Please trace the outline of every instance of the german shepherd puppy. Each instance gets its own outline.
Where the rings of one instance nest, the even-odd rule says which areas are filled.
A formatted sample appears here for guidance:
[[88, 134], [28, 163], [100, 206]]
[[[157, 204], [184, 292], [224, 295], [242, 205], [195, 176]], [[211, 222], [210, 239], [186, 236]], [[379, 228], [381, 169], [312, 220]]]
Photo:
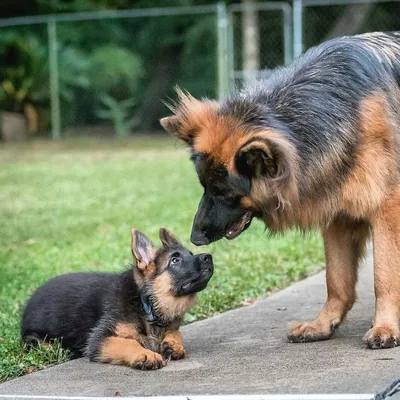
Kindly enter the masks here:
[[182, 342], [182, 335], [178, 330], [185, 314], [195, 302], [197, 293], [206, 287], [213, 273], [213, 263], [211, 254], [194, 255], [188, 250], [165, 228], [160, 228], [160, 239], [163, 246], [159, 249], [154, 248], [153, 243], [142, 233], [132, 228], [132, 251], [136, 265], [122, 273], [75, 273], [59, 276], [47, 282], [34, 293], [26, 305], [22, 319], [21, 335], [24, 342], [28, 345], [62, 338], [62, 346], [71, 350], [77, 356], [87, 355], [91, 361], [128, 365], [140, 369], [157, 369], [166, 365], [168, 358], [177, 359], [183, 358], [185, 354]]
[[240, 91], [235, 91], [222, 101], [198, 100], [180, 91], [178, 102], [170, 107], [174, 115], [161, 120], [162, 126], [189, 145], [192, 159], [204, 191], [193, 224], [191, 240], [195, 245], [204, 245], [222, 238], [233, 239], [249, 227], [253, 218], [260, 218], [273, 233], [296, 227], [304, 231], [316, 226], [321, 229], [325, 247], [328, 296], [325, 304], [315, 321], [296, 323], [290, 326], [288, 337], [293, 343], [327, 339], [332, 335], [354, 303], [357, 269], [368, 239], [372, 235], [374, 247], [376, 310], [372, 328], [364, 336], [369, 348], [393, 347], [400, 344], [399, 318], [400, 314], [400, 150], [400, 32], [387, 33], [373, 33], [333, 39], [309, 50], [288, 67], [276, 69], [267, 79], [256, 81]]

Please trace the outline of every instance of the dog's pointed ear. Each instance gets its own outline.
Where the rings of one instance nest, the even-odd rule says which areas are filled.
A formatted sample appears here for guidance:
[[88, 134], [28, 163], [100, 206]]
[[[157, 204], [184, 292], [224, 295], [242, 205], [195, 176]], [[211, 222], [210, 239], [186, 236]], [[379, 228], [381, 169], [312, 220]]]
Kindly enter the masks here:
[[161, 227], [159, 232], [159, 236], [160, 240], [164, 246], [176, 246], [180, 245], [180, 243], [170, 231], [163, 227]]
[[139, 231], [135, 229], [131, 229], [131, 248], [133, 256], [136, 261], [136, 265], [139, 270], [144, 271], [150, 264], [154, 262], [155, 256], [155, 250], [151, 241], [149, 238]]
[[287, 141], [282, 138], [274, 137], [263, 137], [261, 138], [253, 138], [248, 141], [236, 152], [235, 159], [235, 167], [238, 173], [251, 179], [263, 177], [273, 179], [283, 184], [287, 184], [293, 179], [294, 173], [294, 168], [293, 161], [295, 157], [293, 147]]
[[188, 128], [184, 122], [187, 118], [185, 117], [189, 109], [192, 109], [197, 102], [195, 98], [188, 93], [186, 93], [177, 87], [176, 86], [175, 90], [177, 94], [178, 98], [176, 102], [172, 103], [165, 103], [168, 108], [173, 112], [173, 115], [168, 117], [162, 118], [160, 121], [161, 126], [169, 133], [174, 135], [174, 136], [192, 146], [193, 141], [193, 137], [192, 130]]
[[167, 132], [172, 134], [189, 145], [193, 145], [194, 136], [193, 131], [189, 129], [189, 130], [184, 128], [180, 117], [176, 115], [171, 116], [160, 119], [160, 124]]
[[216, 111], [219, 106], [217, 102], [206, 99], [198, 100], [190, 94], [178, 88], [175, 88], [177, 95], [177, 101], [171, 104], [165, 103], [170, 110], [172, 111], [173, 115], [168, 117], [162, 118], [160, 121], [161, 126], [168, 132], [172, 134], [190, 146], [193, 146], [194, 141], [200, 130], [211, 124], [209, 123], [217, 118]]
[[176, 136], [179, 132], [181, 127], [181, 123], [179, 117], [175, 115], [171, 115], [173, 116], [166, 117], [161, 119], [160, 122], [161, 126], [168, 132], [172, 134], [176, 134]]
[[255, 141], [250, 141], [241, 147], [235, 156], [235, 165], [237, 170], [240, 174], [250, 178], [271, 177], [275, 177], [277, 170], [276, 161], [271, 149], [264, 141], [259, 140]]

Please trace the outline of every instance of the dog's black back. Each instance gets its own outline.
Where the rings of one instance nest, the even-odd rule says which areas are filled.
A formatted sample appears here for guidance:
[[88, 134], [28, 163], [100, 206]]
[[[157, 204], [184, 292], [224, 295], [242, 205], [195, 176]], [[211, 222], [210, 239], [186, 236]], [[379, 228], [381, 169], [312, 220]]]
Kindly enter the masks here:
[[138, 317], [134, 319], [138, 322], [145, 317], [140, 305], [140, 298], [136, 284], [133, 278], [132, 269], [120, 274], [96, 273], [74, 273], [60, 276], [50, 280], [36, 291], [27, 304], [22, 319], [21, 335], [25, 343], [44, 339], [48, 340], [62, 338], [63, 347], [68, 348], [78, 353], [82, 353], [87, 343], [89, 335], [100, 319], [106, 317], [110, 325], [118, 313], [120, 321], [123, 315], [129, 314], [131, 320], [134, 313]]

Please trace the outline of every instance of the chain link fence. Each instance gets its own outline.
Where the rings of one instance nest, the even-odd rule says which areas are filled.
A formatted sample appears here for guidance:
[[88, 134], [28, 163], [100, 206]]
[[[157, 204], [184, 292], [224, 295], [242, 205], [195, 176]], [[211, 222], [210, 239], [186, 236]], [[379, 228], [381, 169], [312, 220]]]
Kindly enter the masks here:
[[378, 31], [389, 31], [400, 30], [400, 2], [397, 0], [293, 0], [294, 51], [294, 57], [299, 55], [305, 50], [326, 40], [345, 35], [352, 35], [362, 33]]
[[292, 57], [292, 22], [291, 24], [292, 13], [291, 6], [285, 2], [254, 3], [245, 1], [240, 4], [235, 4], [230, 7], [231, 23], [231, 33], [233, 42], [232, 61], [232, 66], [231, 71], [233, 80], [236, 85], [253, 78], [264, 74], [278, 66], [291, 63]]
[[265, 75], [278, 66], [287, 64], [304, 50], [325, 40], [346, 34], [400, 29], [400, 1], [342, 0], [306, 0], [255, 2], [251, 0], [242, 0], [228, 6], [224, 3], [199, 6], [105, 11], [5, 19], [0, 19], [0, 109], [25, 115], [31, 135], [52, 133], [53, 138], [71, 135], [126, 135], [139, 132], [149, 132], [160, 129], [158, 120], [168, 112], [162, 101], [174, 96], [173, 88], [176, 84], [198, 97], [221, 97], [232, 87], [260, 75]]
[[330, 5], [328, 2], [318, 4], [310, 1], [306, 3], [303, 15], [304, 37], [304, 45], [305, 49], [332, 38], [345, 35], [377, 31], [390, 31], [400, 29], [400, 2], [393, 1], [382, 3], [374, 3], [370, 2], [362, 3]]
[[219, 31], [217, 22], [218, 10], [216, 5], [208, 6], [161, 8], [67, 14], [0, 20], [0, 55], [2, 64], [7, 64], [7, 71], [0, 74], [1, 86], [6, 88], [5, 96], [9, 101], [9, 111], [25, 114], [32, 134], [51, 131], [53, 138], [71, 135], [112, 135], [125, 136], [133, 132], [149, 132], [160, 129], [158, 120], [168, 112], [163, 102], [174, 96], [173, 88], [178, 85], [197, 96], [217, 97], [218, 83], [218, 56], [217, 47]]

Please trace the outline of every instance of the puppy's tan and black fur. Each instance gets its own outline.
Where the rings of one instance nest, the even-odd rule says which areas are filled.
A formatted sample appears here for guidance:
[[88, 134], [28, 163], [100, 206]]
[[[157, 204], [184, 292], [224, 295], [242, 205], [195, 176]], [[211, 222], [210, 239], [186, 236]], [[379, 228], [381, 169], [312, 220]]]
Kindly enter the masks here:
[[47, 282], [34, 293], [28, 302], [23, 314], [21, 330], [23, 341], [28, 345], [61, 338], [63, 347], [70, 349], [78, 356], [85, 355], [94, 361], [122, 364], [141, 369], [158, 369], [165, 365], [168, 358], [179, 359], [184, 357], [185, 353], [179, 328], [185, 314], [195, 302], [197, 293], [205, 288], [213, 273], [213, 264], [211, 255], [205, 254], [194, 255], [179, 243], [175, 237], [164, 228], [160, 228], [160, 239], [163, 246], [157, 249], [145, 235], [136, 230], [132, 230], [132, 252], [136, 263], [131, 269], [119, 274], [93, 273], [74, 273], [57, 277]]
[[223, 101], [198, 100], [180, 91], [178, 102], [171, 108], [175, 115], [161, 120], [163, 127], [187, 143], [204, 192], [193, 225], [191, 241], [195, 244], [203, 245], [224, 237], [233, 239], [249, 226], [253, 217], [263, 220], [272, 232], [279, 232], [294, 226], [304, 230], [314, 227], [321, 228], [325, 247], [328, 296], [325, 304], [315, 321], [292, 324], [288, 339], [302, 342], [329, 338], [351, 308], [356, 298], [355, 289], [358, 266], [369, 237], [373, 238], [376, 308], [373, 326], [365, 335], [366, 344], [372, 348], [392, 347], [400, 344], [399, 320], [400, 316], [400, 106], [400, 32], [386, 33], [374, 33], [334, 39], [311, 49], [288, 67], [276, 69], [268, 79], [258, 81], [238, 92], [234, 92]]

